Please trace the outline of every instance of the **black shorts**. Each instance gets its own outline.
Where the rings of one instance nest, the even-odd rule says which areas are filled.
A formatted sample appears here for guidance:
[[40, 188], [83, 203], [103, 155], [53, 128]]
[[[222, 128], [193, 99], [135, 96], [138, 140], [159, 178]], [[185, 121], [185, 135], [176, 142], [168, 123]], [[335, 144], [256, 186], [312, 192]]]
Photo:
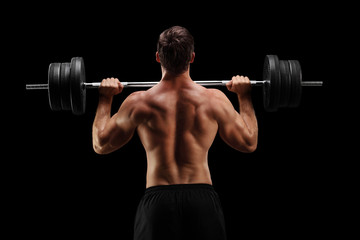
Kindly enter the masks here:
[[160, 240], [164, 239], [171, 240], [189, 239], [206, 240], [222, 240], [226, 239], [225, 224], [223, 213], [219, 198], [213, 187], [207, 184], [181, 184], [177, 185], [156, 186], [147, 188], [145, 193], [139, 204], [136, 215], [134, 229], [134, 240]]

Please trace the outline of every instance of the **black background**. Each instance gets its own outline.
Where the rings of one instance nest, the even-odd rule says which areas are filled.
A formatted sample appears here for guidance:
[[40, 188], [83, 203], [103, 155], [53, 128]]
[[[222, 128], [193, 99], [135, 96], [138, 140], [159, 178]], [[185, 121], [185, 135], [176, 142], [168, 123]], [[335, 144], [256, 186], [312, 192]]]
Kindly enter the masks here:
[[[51, 112], [46, 91], [25, 91], [25, 84], [47, 82], [47, 66], [52, 62], [69, 62], [72, 57], [81, 56], [85, 59], [87, 82], [97, 82], [106, 77], [115, 77], [125, 81], [156, 81], [161, 79], [160, 65], [155, 61], [156, 44], [159, 34], [168, 27], [179, 25], [188, 28], [195, 38], [195, 61], [191, 66], [191, 77], [196, 80], [229, 79], [234, 75], [245, 75], [252, 79], [261, 79], [263, 61], [266, 54], [276, 54], [281, 59], [297, 59], [301, 63], [304, 81], [324, 81], [324, 87], [303, 88], [301, 107], [294, 109], [282, 109], [274, 113], [266, 113], [262, 106], [262, 93], [260, 88], [254, 88], [252, 93], [259, 126], [259, 141], [257, 150], [250, 154], [244, 154], [231, 149], [217, 137], [209, 152], [209, 162], [214, 186], [222, 201], [229, 239], [256, 239], [263, 236], [284, 239], [337, 233], [337, 229], [331, 224], [334, 220], [334, 197], [333, 189], [337, 187], [340, 170], [334, 171], [338, 164], [327, 157], [333, 152], [332, 134], [327, 127], [332, 107], [337, 103], [330, 97], [331, 78], [324, 79], [319, 63], [327, 51], [326, 40], [332, 37], [333, 22], [324, 9], [313, 6], [276, 6], [272, 5], [252, 6], [241, 4], [221, 6], [209, 4], [195, 7], [186, 3], [172, 6], [158, 3], [154, 5], [134, 4], [100, 6], [96, 5], [77, 6], [63, 3], [20, 16], [20, 20], [14, 28], [19, 43], [16, 48], [23, 70], [18, 72], [21, 78], [19, 89], [24, 97], [17, 113], [22, 121], [13, 141], [19, 143], [12, 150], [15, 169], [8, 181], [17, 184], [12, 190], [14, 207], [11, 221], [21, 224], [21, 230], [14, 231], [15, 235], [24, 233], [41, 239], [66, 238], [131, 239], [136, 208], [145, 190], [146, 156], [137, 135], [123, 148], [109, 155], [99, 156], [92, 150], [91, 129], [97, 103], [97, 90], [87, 90], [87, 110], [84, 116], [75, 116], [68, 112]], [[134, 90], [127, 89], [113, 100], [113, 111], [117, 110], [123, 100]], [[222, 88], [237, 109], [237, 96]]]

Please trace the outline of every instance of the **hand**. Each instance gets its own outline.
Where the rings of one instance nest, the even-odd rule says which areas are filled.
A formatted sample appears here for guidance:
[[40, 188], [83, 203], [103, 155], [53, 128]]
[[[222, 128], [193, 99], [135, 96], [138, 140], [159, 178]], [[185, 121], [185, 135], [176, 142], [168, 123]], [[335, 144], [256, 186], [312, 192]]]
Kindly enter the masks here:
[[237, 75], [231, 78], [233, 79], [226, 84], [228, 90], [242, 96], [245, 95], [249, 94], [251, 91], [251, 86], [249, 78], [247, 77]]
[[116, 78], [105, 78], [107, 79], [103, 79], [100, 85], [99, 90], [99, 94], [102, 96], [108, 97], [112, 97], [122, 92], [123, 88], [124, 88], [120, 81]]

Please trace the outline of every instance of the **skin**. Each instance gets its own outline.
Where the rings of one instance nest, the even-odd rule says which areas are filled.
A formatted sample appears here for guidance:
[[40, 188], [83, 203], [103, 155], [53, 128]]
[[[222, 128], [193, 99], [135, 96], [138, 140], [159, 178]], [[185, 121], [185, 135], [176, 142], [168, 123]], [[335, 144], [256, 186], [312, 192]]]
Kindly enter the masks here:
[[[132, 137], [136, 131], [146, 151], [147, 159], [147, 187], [159, 185], [200, 183], [212, 184], [208, 163], [208, 152], [217, 134], [230, 146], [241, 152], [252, 152], [256, 150], [258, 133], [257, 121], [251, 99], [251, 86], [248, 77], [234, 76], [227, 86], [228, 90], [237, 94], [239, 103], [239, 112], [235, 110], [232, 104], [223, 92], [215, 89], [207, 89], [193, 82], [189, 75], [190, 63], [188, 70], [181, 74], [177, 75], [172, 74], [162, 67], [162, 78], [160, 83], [146, 91], [141, 91], [133, 93], [124, 100], [117, 113], [111, 116], [111, 107], [113, 96], [122, 93], [123, 87], [117, 78], [108, 78], [103, 80], [99, 89], [99, 102], [93, 125], [93, 148], [97, 154], [107, 154], [117, 150], [126, 144]], [[160, 63], [159, 57], [156, 52], [156, 60]], [[194, 62], [195, 52], [190, 62]]]

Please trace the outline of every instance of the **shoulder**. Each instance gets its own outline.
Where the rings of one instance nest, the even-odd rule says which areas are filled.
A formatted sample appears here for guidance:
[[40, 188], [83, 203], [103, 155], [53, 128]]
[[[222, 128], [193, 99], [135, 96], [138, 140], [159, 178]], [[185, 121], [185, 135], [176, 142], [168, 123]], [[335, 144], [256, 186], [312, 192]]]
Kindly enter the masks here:
[[225, 93], [217, 89], [207, 89], [206, 92], [207, 92], [207, 96], [212, 104], [220, 104], [224, 103], [226, 104], [230, 103], [230, 101], [226, 95], [225, 94]]
[[137, 91], [132, 93], [127, 97], [125, 99], [121, 105], [119, 110], [126, 108], [132, 108], [136, 107], [142, 104], [138, 104], [144, 99], [143, 93], [144, 95], [144, 91]]
[[138, 91], [130, 94], [124, 101], [121, 105], [119, 109], [119, 112], [124, 113], [131, 119], [136, 123], [140, 123], [146, 120], [149, 115], [151, 114], [146, 103], [146, 91]]
[[207, 91], [209, 106], [210, 106], [210, 110], [213, 115], [213, 117], [219, 121], [225, 121], [230, 119], [228, 118], [233, 118], [233, 116], [235, 112], [235, 110], [232, 104], [228, 98], [225, 93], [217, 89], [208, 89]]
[[123, 101], [126, 102], [124, 101], [131, 102], [132, 102], [140, 100], [144, 98], [144, 93], [145, 95], [146, 91], [137, 91], [132, 93]]

